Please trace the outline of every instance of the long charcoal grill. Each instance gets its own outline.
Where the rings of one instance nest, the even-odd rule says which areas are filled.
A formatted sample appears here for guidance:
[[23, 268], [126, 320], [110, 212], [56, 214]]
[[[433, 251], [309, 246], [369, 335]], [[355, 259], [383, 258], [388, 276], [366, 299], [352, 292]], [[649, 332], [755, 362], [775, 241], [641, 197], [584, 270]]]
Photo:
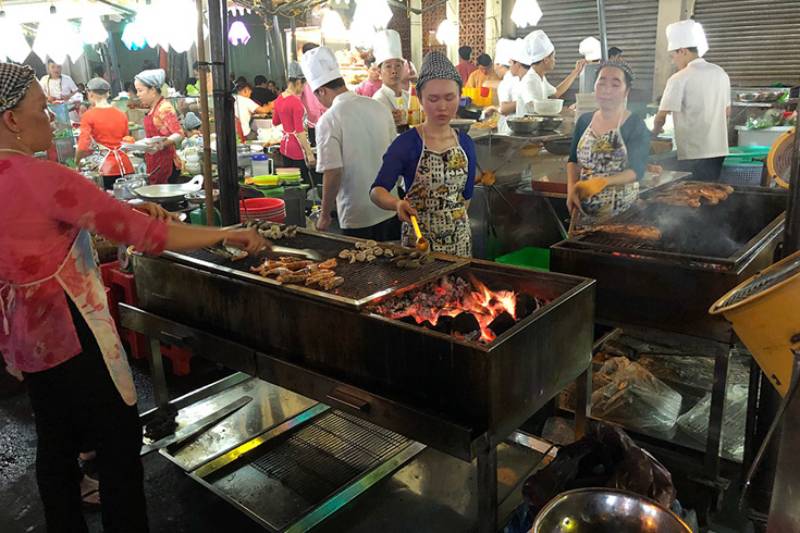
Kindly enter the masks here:
[[[208, 252], [187, 254], [167, 253], [160, 257], [136, 256], [134, 262], [140, 309], [254, 350], [253, 361], [239, 361], [233, 368], [257, 374], [261, 378], [319, 400], [339, 403], [388, 428], [469, 461], [488, 444], [479, 440], [487, 435], [505, 437], [586, 368], [592, 343], [593, 283], [583, 278], [549, 273], [539, 273], [498, 264], [437, 255], [437, 260], [417, 270], [401, 270], [383, 260], [361, 265], [342, 264], [336, 271], [347, 279], [335, 295], [294, 285], [281, 285], [248, 272], [254, 261], [247, 259], [233, 263]], [[489, 344], [465, 340], [372, 313], [365, 304], [404, 290], [414, 289], [445, 274], [456, 275], [473, 274], [489, 285], [498, 284], [545, 298], [549, 303], [521, 320]], [[343, 248], [352, 248], [354, 240], [305, 232], [284, 244], [292, 247], [311, 247], [333, 257]], [[408, 420], [369, 405], [371, 395], [385, 399], [390, 406], [407, 408], [415, 413]], [[182, 344], [200, 343], [191, 334], [181, 335]], [[305, 372], [313, 372], [318, 379], [301, 379]], [[419, 415], [430, 423], [420, 423]]]
[[761, 188], [738, 187], [727, 199], [716, 205], [705, 205], [698, 208], [667, 206], [647, 203], [646, 199], [658, 189], [643, 195], [643, 202], [607, 222], [656, 226], [662, 231], [662, 240], [651, 241], [614, 237], [600, 233], [588, 233], [560, 242], [552, 247], [552, 270], [589, 277], [597, 279], [597, 319], [617, 324], [642, 326], [729, 342], [732, 332], [728, 323], [722, 319], [708, 315], [708, 308], [716, 299], [754, 273], [770, 264], [784, 225], [785, 193]]
[[[139, 307], [121, 306], [122, 326], [149, 336], [154, 340], [188, 347], [201, 355], [356, 416], [468, 462], [477, 457], [480, 531], [493, 531], [497, 524], [497, 445], [589, 367], [593, 337], [594, 281], [564, 274], [538, 272], [487, 262], [436, 255], [436, 261], [416, 270], [400, 270], [381, 260], [365, 265], [342, 264], [336, 271], [347, 279], [335, 294], [289, 285], [281, 285], [248, 272], [254, 258], [233, 263], [209, 252], [186, 254], [167, 253], [159, 257], [135, 256], [134, 263]], [[487, 344], [467, 340], [371, 313], [369, 304], [396, 292], [417, 289], [445, 274], [476, 277], [492, 289], [504, 288], [537, 296], [547, 302]], [[313, 248], [332, 258], [343, 248], [352, 248], [355, 240], [302, 232], [282, 245]]]

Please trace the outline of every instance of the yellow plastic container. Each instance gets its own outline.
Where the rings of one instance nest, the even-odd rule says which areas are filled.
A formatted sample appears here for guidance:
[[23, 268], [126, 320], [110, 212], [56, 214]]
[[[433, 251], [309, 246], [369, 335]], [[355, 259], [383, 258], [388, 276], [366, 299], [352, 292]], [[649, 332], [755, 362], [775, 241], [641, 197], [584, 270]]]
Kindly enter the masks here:
[[731, 322], [736, 333], [753, 355], [761, 368], [781, 395], [785, 397], [790, 382], [794, 356], [792, 350], [800, 350], [800, 252], [797, 252], [762, 271], [730, 291], [711, 306], [709, 314], [722, 314]]

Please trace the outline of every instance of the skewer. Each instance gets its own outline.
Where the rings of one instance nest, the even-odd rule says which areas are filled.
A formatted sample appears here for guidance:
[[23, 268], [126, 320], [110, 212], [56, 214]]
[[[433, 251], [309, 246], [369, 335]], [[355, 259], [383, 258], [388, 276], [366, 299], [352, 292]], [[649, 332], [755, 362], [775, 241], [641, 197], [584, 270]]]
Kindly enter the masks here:
[[575, 208], [572, 212], [569, 227], [567, 234], [567, 238], [572, 238], [578, 220], [580, 216], [579, 211]]

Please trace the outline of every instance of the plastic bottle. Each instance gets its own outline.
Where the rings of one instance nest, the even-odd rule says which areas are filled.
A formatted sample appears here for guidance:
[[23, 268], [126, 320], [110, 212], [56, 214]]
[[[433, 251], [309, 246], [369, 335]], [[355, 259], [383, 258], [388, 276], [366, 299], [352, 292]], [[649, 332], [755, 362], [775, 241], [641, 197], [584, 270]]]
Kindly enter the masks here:
[[414, 87], [412, 87], [409, 101], [408, 118], [408, 126], [415, 126], [422, 123], [421, 114], [421, 106]]

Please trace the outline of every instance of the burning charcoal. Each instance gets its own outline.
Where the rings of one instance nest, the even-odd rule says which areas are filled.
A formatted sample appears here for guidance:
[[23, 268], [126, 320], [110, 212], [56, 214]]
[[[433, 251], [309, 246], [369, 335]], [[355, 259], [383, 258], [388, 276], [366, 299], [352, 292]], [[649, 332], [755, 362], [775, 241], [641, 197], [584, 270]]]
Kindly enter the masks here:
[[539, 306], [536, 298], [524, 293], [517, 295], [517, 301], [516, 314], [519, 320], [526, 317], [535, 311]]
[[435, 326], [426, 321], [424, 326], [435, 331], [446, 334], [451, 334], [453, 330], [453, 318], [448, 316], [440, 316], [436, 325]]
[[508, 313], [504, 311], [504, 312], [500, 314], [490, 323], [488, 327], [498, 336], [500, 335], [512, 327], [516, 322], [514, 318]]
[[399, 318], [398, 320], [407, 324], [413, 325], [417, 325], [416, 321], [413, 317], [409, 316], [404, 316], [406, 317]]
[[480, 324], [474, 315], [468, 312], [464, 312], [453, 318], [452, 326], [453, 332], [456, 332], [466, 336], [468, 334], [476, 331], [480, 332]]

